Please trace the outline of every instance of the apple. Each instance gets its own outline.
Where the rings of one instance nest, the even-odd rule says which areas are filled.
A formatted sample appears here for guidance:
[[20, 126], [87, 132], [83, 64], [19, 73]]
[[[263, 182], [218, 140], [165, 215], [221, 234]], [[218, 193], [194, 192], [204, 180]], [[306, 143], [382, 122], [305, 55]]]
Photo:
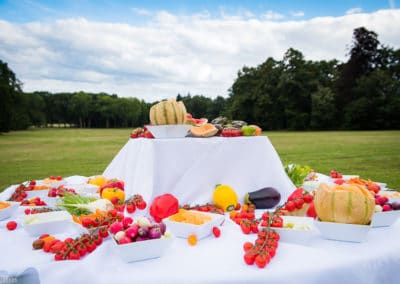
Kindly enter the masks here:
[[242, 125], [241, 131], [242, 129], [243, 136], [254, 136], [256, 131], [256, 128], [254, 126], [248, 125], [244, 125], [243, 127]]

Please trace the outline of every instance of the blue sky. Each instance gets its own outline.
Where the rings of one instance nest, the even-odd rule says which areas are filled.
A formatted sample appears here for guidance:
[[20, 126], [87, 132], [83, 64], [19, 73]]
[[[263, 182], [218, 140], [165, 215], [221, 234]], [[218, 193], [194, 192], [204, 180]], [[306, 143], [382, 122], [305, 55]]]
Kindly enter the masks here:
[[257, 66], [270, 57], [280, 61], [288, 48], [294, 48], [302, 52], [307, 60], [346, 60], [348, 48], [351, 43], [353, 29], [362, 26], [376, 32], [381, 43], [394, 48], [400, 48], [400, 12], [394, 0], [358, 1], [354, 0], [316, 1], [285, 0], [265, 1], [128, 1], [50, 0], [46, 1], [24, 0], [0, 0], [0, 60], [5, 61], [24, 84], [24, 91], [72, 92], [76, 91], [105, 92], [125, 97], [138, 97], [149, 102], [188, 93], [215, 97], [219, 95], [226, 97], [238, 71], [244, 66]]
[[49, 0], [45, 1], [25, 0], [0, 0], [0, 12], [1, 18], [11, 22], [46, 21], [52, 21], [60, 18], [83, 17], [95, 21], [118, 22], [139, 23], [145, 21], [151, 12], [163, 10], [173, 14], [182, 15], [208, 12], [212, 17], [219, 17], [223, 13], [235, 15], [248, 11], [257, 17], [268, 11], [284, 16], [280, 19], [290, 19], [299, 18], [308, 19], [316, 17], [333, 16], [341, 16], [354, 9], [367, 13], [382, 9], [395, 8], [395, 0], [375, 0], [371, 1], [351, 0], [338, 0], [332, 1], [310, 0], [306, 1], [292, 0], [251, 1], [233, 0], [219, 1], [203, 0], [181, 1], [135, 1], [73, 0]]

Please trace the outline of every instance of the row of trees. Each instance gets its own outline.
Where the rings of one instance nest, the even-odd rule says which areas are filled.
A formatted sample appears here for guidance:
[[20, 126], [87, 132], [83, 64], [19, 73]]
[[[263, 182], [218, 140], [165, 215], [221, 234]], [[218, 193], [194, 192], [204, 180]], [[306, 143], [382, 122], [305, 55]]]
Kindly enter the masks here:
[[[200, 95], [177, 95], [177, 99], [184, 102], [188, 111], [195, 117], [205, 117], [210, 120], [221, 115], [259, 125], [264, 129], [287, 129], [298, 130], [321, 129], [398, 129], [400, 125], [400, 49], [395, 50], [380, 44], [376, 33], [362, 27], [354, 30], [348, 62], [341, 63], [336, 60], [324, 61], [307, 61], [300, 51], [290, 48], [285, 53], [282, 60], [268, 59], [257, 67], [243, 67], [238, 73], [227, 98], [220, 96], [213, 99]], [[77, 127], [134, 127], [148, 124], [148, 112], [152, 104], [136, 98], [124, 98], [104, 93], [95, 94], [82, 92], [70, 93], [55, 93], [43, 92], [23, 93], [22, 84], [4, 62], [0, 61], [0, 132], [18, 129], [25, 129], [30, 126], [42, 127], [51, 124], [73, 125]]]

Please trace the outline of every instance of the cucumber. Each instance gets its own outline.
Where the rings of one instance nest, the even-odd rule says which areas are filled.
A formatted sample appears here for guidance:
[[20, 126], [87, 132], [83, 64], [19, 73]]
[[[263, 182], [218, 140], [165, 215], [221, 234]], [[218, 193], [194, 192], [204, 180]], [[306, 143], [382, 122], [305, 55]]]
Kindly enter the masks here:
[[278, 190], [272, 187], [266, 187], [255, 191], [249, 192], [245, 195], [244, 202], [247, 203], [251, 203], [255, 205], [257, 209], [267, 209], [275, 207], [280, 201], [281, 200], [281, 196]]

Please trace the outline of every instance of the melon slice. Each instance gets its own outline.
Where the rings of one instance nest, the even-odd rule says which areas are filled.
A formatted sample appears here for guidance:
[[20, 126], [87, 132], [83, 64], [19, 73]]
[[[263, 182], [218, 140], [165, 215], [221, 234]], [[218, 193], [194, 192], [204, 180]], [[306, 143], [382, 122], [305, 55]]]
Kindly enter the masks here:
[[190, 128], [190, 131], [194, 136], [199, 137], [210, 137], [215, 135], [218, 131], [218, 130], [213, 124], [209, 123], [206, 123], [200, 126], [194, 126]]

